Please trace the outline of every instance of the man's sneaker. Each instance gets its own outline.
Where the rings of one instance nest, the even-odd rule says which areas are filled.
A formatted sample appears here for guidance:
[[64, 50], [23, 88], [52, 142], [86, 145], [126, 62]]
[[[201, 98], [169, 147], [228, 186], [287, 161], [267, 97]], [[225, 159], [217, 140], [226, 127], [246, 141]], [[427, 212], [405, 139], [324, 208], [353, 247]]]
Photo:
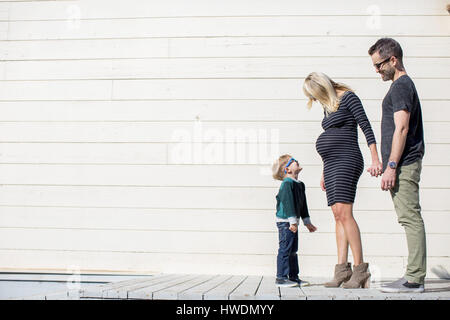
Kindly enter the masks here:
[[310, 283], [307, 281], [299, 279], [300, 278], [295, 279], [289, 278], [290, 281], [296, 282], [299, 286], [304, 286], [302, 287], [309, 286], [310, 286]]
[[292, 287], [300, 285], [296, 282], [286, 279], [279, 279], [277, 278], [275, 282], [278, 287]]
[[398, 282], [395, 284], [388, 286], [381, 287], [380, 291], [387, 293], [420, 293], [424, 292], [424, 286], [423, 284], [413, 283], [409, 283], [409, 282], [405, 280], [402, 284], [402, 282]]
[[389, 283], [381, 284], [381, 287], [385, 287], [398, 286], [400, 284], [402, 284], [406, 282], [407, 280], [403, 277], [393, 282]]

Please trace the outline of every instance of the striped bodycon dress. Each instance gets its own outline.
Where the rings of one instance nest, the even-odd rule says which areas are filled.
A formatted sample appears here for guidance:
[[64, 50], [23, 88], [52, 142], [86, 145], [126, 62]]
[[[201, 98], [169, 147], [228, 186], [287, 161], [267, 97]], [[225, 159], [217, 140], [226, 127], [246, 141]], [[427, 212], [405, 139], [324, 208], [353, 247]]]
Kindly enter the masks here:
[[358, 142], [358, 134], [357, 125], [360, 126], [365, 136], [368, 146], [376, 142], [372, 129], [360, 100], [356, 94], [350, 91], [346, 91], [341, 98], [338, 110], [324, 117], [322, 122], [322, 126], [325, 131], [319, 136], [316, 142], [316, 149], [323, 161], [323, 165], [324, 180], [328, 205], [328, 207], [338, 202], [347, 203], [354, 203], [356, 192], [357, 183], [363, 171], [364, 165], [363, 159]]

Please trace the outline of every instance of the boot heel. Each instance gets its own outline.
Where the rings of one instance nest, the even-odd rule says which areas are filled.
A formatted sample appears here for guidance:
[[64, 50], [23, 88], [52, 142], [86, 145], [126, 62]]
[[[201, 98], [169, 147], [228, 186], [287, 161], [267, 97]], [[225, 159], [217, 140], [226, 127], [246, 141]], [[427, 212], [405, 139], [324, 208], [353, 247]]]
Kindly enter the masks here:
[[363, 284], [362, 288], [366, 289], [370, 288], [370, 284], [371, 276], [369, 276], [365, 282]]

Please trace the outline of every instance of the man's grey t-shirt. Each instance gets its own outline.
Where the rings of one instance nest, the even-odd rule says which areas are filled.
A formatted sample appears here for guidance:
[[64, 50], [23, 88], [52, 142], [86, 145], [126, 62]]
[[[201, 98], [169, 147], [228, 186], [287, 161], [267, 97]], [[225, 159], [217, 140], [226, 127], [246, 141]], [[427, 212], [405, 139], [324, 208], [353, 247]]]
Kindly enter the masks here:
[[414, 83], [408, 75], [403, 75], [393, 82], [388, 92], [383, 101], [382, 106], [381, 139], [381, 150], [383, 166], [383, 171], [386, 169], [391, 151], [393, 134], [395, 129], [394, 118], [394, 113], [401, 110], [407, 110], [410, 114], [409, 127], [404, 150], [398, 166], [411, 164], [420, 159], [422, 159], [425, 151], [421, 107], [418, 95]]

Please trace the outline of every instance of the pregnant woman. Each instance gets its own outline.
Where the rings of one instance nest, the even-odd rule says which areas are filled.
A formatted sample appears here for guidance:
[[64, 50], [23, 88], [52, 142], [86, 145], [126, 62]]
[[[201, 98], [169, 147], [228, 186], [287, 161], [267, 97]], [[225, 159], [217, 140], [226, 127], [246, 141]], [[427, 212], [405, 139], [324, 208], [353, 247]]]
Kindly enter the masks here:
[[[359, 147], [357, 125], [362, 129], [371, 152], [372, 164], [368, 170], [373, 177], [381, 174], [382, 165], [379, 159], [374, 135], [361, 102], [357, 95], [345, 84], [337, 83], [323, 73], [313, 72], [304, 80], [303, 91], [309, 99], [308, 108], [311, 108], [313, 101], [319, 101], [324, 109], [324, 117], [322, 124], [324, 131], [317, 140], [316, 149], [323, 161], [323, 171], [320, 183], [322, 190], [326, 191], [327, 201], [333, 212], [336, 224], [335, 228], [338, 253], [338, 263], [335, 267], [335, 275], [332, 281], [325, 284], [326, 287], [339, 287], [342, 283], [344, 288], [368, 288], [370, 283], [370, 274], [368, 270], [368, 263], [363, 262], [361, 239], [359, 228], [353, 216], [353, 205], [355, 198], [357, 183], [363, 171], [364, 165], [363, 158]], [[348, 250], [349, 244], [352, 251], [354, 261], [353, 272], [348, 261]]]

